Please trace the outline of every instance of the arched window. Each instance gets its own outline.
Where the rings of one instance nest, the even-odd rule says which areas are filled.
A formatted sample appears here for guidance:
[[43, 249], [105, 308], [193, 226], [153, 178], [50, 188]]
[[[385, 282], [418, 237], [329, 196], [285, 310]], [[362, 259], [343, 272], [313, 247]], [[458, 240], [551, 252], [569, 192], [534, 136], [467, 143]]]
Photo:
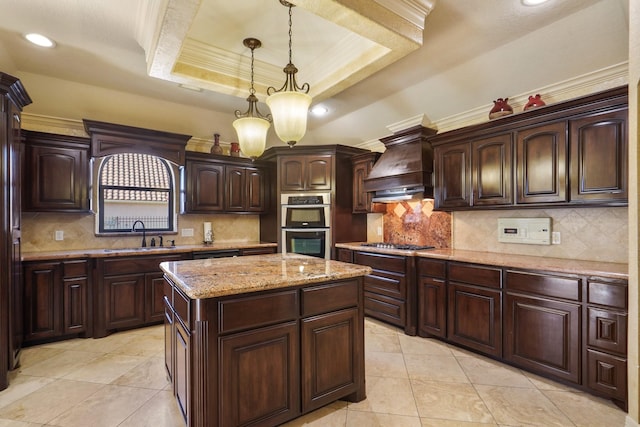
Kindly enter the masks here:
[[[120, 232], [130, 232], [135, 221], [143, 221], [145, 230], [158, 231], [173, 231], [174, 201], [173, 181], [170, 167], [165, 160], [152, 155], [136, 153], [123, 153], [106, 157], [102, 163], [98, 180], [99, 186], [99, 233]], [[143, 228], [136, 225], [136, 229]]]

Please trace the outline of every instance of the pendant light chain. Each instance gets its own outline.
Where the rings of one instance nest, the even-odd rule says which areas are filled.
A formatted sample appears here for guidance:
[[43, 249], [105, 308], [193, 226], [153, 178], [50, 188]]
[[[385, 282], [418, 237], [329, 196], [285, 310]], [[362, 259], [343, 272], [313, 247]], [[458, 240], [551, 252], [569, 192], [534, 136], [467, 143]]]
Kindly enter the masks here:
[[251, 48], [251, 79], [250, 94], [253, 95], [255, 94], [254, 83], [254, 48]]
[[289, 8], [289, 23], [288, 21], [289, 26], [289, 30], [288, 34], [289, 38], [289, 64], [292, 64], [292, 13], [292, 6], [290, 3]]

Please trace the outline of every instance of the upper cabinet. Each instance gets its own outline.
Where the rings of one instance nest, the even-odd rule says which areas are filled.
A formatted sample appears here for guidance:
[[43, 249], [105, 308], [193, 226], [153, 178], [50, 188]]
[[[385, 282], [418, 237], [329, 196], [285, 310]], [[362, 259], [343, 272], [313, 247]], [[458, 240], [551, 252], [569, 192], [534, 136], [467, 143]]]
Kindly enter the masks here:
[[24, 131], [25, 141], [23, 176], [23, 192], [22, 203], [24, 211], [86, 212], [90, 210], [89, 195], [90, 173], [89, 156], [90, 142], [88, 138], [84, 138], [28, 131]]
[[628, 202], [628, 136], [627, 132], [628, 106], [627, 86], [625, 86], [568, 101], [549, 105], [493, 120], [489, 122], [439, 134], [429, 139], [434, 148], [435, 190], [435, 208], [445, 210], [556, 206], [626, 206]]
[[368, 213], [372, 212], [372, 193], [368, 192], [364, 190], [364, 180], [368, 175], [376, 161], [380, 156], [381, 153], [373, 152], [369, 152], [363, 154], [352, 156], [353, 174], [353, 201], [352, 205], [353, 213]]
[[284, 192], [291, 191], [322, 190], [331, 190], [332, 164], [332, 155], [319, 155], [309, 154], [307, 155], [297, 155], [283, 156], [279, 159], [280, 181], [280, 190]]
[[187, 155], [184, 180], [185, 186], [185, 192], [183, 206], [183, 213], [262, 213], [266, 210], [267, 180], [267, 169], [261, 165], [248, 159], [189, 152]]

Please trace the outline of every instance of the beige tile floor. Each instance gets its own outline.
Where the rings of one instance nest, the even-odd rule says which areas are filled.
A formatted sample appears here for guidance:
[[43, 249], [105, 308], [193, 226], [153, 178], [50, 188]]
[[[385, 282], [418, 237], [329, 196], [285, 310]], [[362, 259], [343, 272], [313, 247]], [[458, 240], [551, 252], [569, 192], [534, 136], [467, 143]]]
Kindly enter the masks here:
[[[395, 427], [448, 426], [629, 426], [634, 425], [623, 412], [609, 402], [507, 366], [435, 340], [407, 336], [396, 328], [368, 319], [365, 324], [367, 400], [357, 403], [337, 402], [291, 422], [285, 426], [391, 426]], [[21, 367], [11, 374], [11, 386], [0, 394], [0, 427], [62, 426], [67, 427], [152, 427], [171, 427], [183, 425], [164, 373], [163, 358], [163, 328], [155, 327], [117, 333], [102, 339], [76, 339], [24, 349]]]

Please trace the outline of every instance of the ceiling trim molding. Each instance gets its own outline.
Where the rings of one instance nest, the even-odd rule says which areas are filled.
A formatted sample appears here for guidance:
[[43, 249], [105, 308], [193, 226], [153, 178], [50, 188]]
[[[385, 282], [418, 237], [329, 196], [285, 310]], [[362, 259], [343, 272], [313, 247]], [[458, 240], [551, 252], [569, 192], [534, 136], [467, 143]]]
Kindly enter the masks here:
[[[521, 111], [524, 106], [528, 101], [528, 95], [541, 94], [544, 101], [548, 104], [564, 101], [608, 89], [628, 84], [628, 60], [621, 63], [569, 79], [509, 97], [509, 103], [516, 113]], [[488, 121], [488, 114], [494, 104], [488, 103], [460, 113], [430, 122], [423, 113], [386, 126], [390, 131], [396, 132], [419, 124], [436, 129], [440, 133]]]
[[402, 17], [410, 22], [414, 25], [424, 30], [425, 19], [435, 7], [435, 0], [374, 0], [379, 4], [396, 14]]

